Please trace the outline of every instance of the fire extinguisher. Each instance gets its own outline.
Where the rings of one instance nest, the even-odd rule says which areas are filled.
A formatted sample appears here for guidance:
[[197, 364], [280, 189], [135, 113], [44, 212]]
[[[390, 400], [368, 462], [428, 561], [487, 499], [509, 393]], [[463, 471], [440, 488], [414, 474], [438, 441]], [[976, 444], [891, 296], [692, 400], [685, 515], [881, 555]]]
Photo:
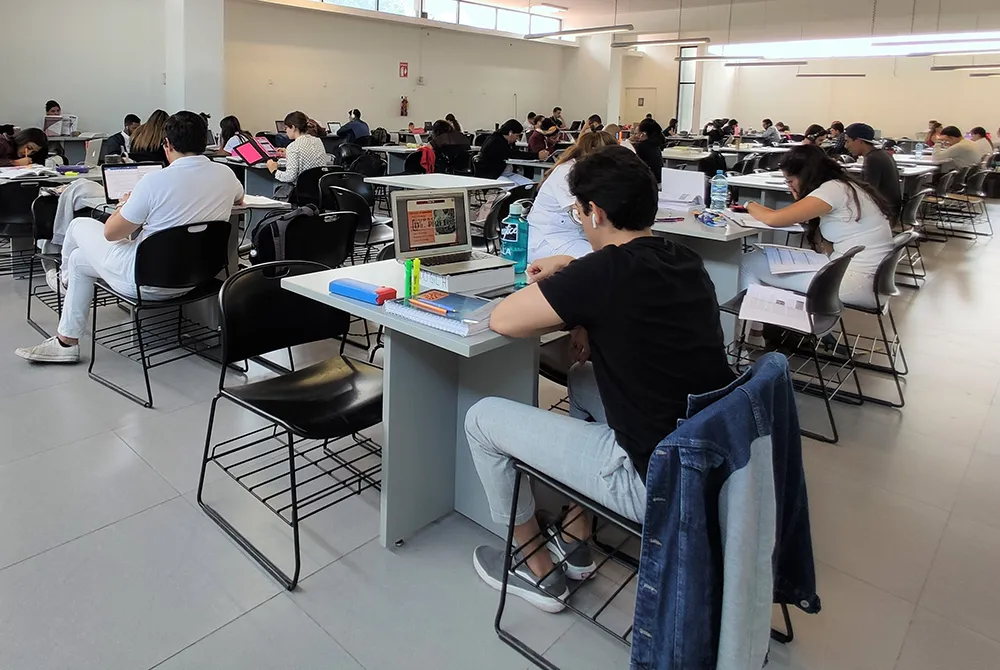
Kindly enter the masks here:
[[402, 96], [400, 104], [400, 114], [404, 117], [408, 116], [408, 100], [406, 96]]

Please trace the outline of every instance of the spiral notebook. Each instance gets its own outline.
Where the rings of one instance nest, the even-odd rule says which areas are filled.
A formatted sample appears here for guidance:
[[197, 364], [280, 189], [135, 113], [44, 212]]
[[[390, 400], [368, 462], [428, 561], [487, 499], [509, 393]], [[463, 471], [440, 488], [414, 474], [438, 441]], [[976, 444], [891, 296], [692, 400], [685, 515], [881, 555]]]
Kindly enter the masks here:
[[488, 330], [490, 314], [501, 299], [492, 300], [436, 290], [423, 292], [410, 298], [401, 298], [386, 302], [384, 308], [386, 312], [437, 329], [466, 337]]

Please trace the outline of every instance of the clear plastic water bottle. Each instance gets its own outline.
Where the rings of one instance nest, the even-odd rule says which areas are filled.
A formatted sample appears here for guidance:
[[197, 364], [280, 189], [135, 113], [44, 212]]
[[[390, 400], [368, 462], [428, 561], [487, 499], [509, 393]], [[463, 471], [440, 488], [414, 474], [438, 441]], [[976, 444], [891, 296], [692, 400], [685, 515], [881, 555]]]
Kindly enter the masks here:
[[710, 210], [721, 211], [726, 208], [728, 197], [728, 180], [722, 170], [717, 170], [716, 174], [711, 180], [711, 195]]
[[922, 142], [918, 142], [915, 146], [914, 152], [918, 157], [922, 157], [927, 146]]
[[528, 221], [523, 215], [523, 206], [519, 201], [511, 204], [508, 216], [503, 220], [500, 233], [501, 241], [501, 253], [502, 257], [515, 263], [514, 272], [519, 274], [525, 272], [527, 268], [528, 228]]

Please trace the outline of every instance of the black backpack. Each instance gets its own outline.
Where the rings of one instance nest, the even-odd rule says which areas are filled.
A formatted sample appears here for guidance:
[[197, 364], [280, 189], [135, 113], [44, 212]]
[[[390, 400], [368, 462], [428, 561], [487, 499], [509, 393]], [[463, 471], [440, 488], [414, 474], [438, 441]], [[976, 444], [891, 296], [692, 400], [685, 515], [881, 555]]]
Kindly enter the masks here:
[[278, 210], [267, 215], [257, 224], [252, 237], [252, 246], [250, 254], [250, 259], [252, 264], [286, 260], [285, 255], [285, 231], [290, 224], [301, 217], [319, 217], [319, 210], [315, 205], [309, 204], [290, 210]]
[[384, 127], [379, 127], [371, 132], [372, 141], [372, 145], [377, 146], [381, 146], [389, 143], [391, 139], [389, 132]]

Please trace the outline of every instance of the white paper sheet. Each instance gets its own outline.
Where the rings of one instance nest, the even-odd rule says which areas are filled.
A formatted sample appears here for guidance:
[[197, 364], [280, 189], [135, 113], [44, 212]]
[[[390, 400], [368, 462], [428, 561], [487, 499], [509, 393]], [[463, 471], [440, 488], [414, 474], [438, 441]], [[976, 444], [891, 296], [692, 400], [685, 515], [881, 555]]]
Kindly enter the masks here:
[[775, 325], [793, 329], [802, 332], [811, 332], [809, 317], [805, 309], [806, 297], [790, 291], [752, 283], [748, 288], [738, 317], [742, 320]]
[[820, 254], [811, 250], [785, 246], [761, 244], [757, 246], [764, 250], [769, 265], [769, 269], [772, 274], [782, 274], [806, 272], [814, 272], [828, 263], [829, 259], [826, 255]]

